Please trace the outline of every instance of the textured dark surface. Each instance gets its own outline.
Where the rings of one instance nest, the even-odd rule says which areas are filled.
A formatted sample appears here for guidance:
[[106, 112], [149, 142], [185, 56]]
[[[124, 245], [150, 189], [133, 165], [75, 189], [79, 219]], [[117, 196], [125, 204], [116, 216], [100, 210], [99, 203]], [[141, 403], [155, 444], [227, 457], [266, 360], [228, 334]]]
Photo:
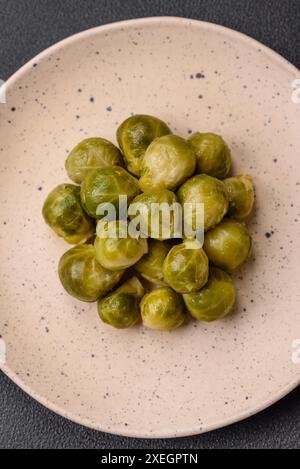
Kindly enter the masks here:
[[[0, 0], [0, 77], [5, 80], [24, 63], [50, 45], [74, 33], [94, 26], [129, 18], [149, 16], [180, 16], [194, 18], [218, 23], [250, 35], [278, 52], [300, 68], [300, 0], [150, 0], [63, 0]], [[81, 427], [66, 420], [49, 411], [28, 397], [0, 372], [0, 448], [159, 448], [163, 449], [212, 448], [300, 448], [300, 388], [269, 409], [245, 421], [223, 429], [201, 436], [172, 440], [141, 440], [124, 438], [105, 434]]]

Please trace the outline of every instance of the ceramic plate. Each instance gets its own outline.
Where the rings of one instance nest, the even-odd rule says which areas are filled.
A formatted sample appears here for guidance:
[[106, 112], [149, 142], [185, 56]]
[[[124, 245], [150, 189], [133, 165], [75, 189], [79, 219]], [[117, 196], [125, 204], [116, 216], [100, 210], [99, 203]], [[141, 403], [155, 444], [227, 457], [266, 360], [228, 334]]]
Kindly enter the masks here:
[[[236, 32], [211, 24], [179, 18], [149, 18], [107, 25], [78, 34], [48, 49], [18, 71], [7, 83], [6, 104], [0, 104], [0, 146], [1, 300], [0, 333], [6, 345], [6, 361], [2, 370], [25, 391], [52, 410], [74, 421], [103, 431], [138, 437], [169, 437], [196, 434], [220, 427], [254, 414], [279, 399], [300, 383], [300, 366], [297, 345], [300, 338], [300, 297], [299, 288], [300, 266], [300, 206], [299, 134], [300, 106], [297, 91], [292, 91], [300, 72], [282, 58], [259, 43]], [[53, 234], [43, 221], [40, 211], [46, 195], [56, 184], [67, 180], [63, 163], [69, 150], [80, 140], [89, 136], [101, 136], [115, 141], [115, 130], [119, 123], [133, 112], [153, 114], [168, 122], [174, 132], [186, 137], [192, 130], [212, 131], [222, 134], [232, 148], [235, 173], [249, 173], [254, 175], [257, 195], [255, 213], [249, 225], [253, 238], [253, 257], [236, 276], [238, 302], [234, 314], [225, 320], [211, 324], [191, 322], [174, 332], [153, 332], [140, 326], [124, 331], [115, 330], [99, 322], [95, 305], [78, 302], [64, 293], [57, 275], [57, 262], [68, 246]]]

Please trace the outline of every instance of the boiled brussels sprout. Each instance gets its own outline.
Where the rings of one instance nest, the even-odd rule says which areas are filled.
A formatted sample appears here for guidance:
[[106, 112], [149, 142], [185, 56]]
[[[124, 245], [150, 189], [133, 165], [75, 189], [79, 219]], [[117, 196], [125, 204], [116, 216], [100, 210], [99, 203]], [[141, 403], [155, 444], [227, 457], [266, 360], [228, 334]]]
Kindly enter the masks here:
[[44, 203], [42, 212], [45, 222], [54, 230], [57, 235], [61, 237], [70, 244], [75, 244], [86, 241], [89, 238], [95, 233], [95, 228], [94, 221], [90, 218], [87, 215], [82, 208], [80, 198], [80, 187], [70, 184], [61, 184], [51, 191]]
[[184, 294], [183, 297], [185, 304], [190, 314], [197, 320], [210, 322], [224, 317], [230, 313], [234, 305], [236, 297], [236, 293], [234, 284], [230, 276], [225, 272], [220, 269], [211, 266], [210, 271], [209, 279], [205, 286], [198, 292]]
[[244, 223], [231, 219], [226, 219], [213, 229], [206, 233], [204, 244], [204, 249], [210, 261], [216, 266], [230, 272], [234, 271], [237, 268], [246, 260], [249, 255], [251, 247], [251, 238]]
[[150, 292], [144, 296], [141, 302], [141, 312], [143, 323], [148, 328], [159, 330], [170, 330], [178, 328], [183, 322], [185, 318], [185, 310], [183, 301], [181, 296], [170, 288], [168, 287], [161, 287], [163, 288], [158, 288]]
[[97, 236], [94, 244], [96, 252], [96, 258], [102, 266], [112, 271], [125, 269], [132, 266], [140, 260], [144, 254], [148, 253], [148, 246], [146, 238], [133, 238], [126, 235], [127, 225], [127, 221], [112, 221], [107, 223], [103, 224], [101, 228], [97, 227]]
[[230, 172], [231, 168], [231, 154], [227, 145], [221, 136], [213, 133], [203, 133], [197, 132], [190, 136], [188, 140], [192, 146], [196, 154], [197, 160], [197, 169], [199, 173], [204, 173], [217, 178], [222, 179], [226, 178]]
[[[177, 200], [176, 195], [172, 192], [166, 189], [158, 189], [140, 194], [134, 199], [129, 207], [128, 212], [131, 219], [133, 219], [137, 216], [136, 220], [140, 220], [139, 228], [142, 233], [152, 238], [162, 240], [181, 236], [181, 234], [177, 231], [181, 224], [181, 214], [177, 210], [178, 207], [176, 206]], [[151, 204], [162, 204], [166, 207], [167, 211], [159, 209], [159, 207]]]
[[170, 249], [169, 245], [163, 242], [156, 240], [151, 240], [151, 238], [148, 242], [148, 253], [144, 255], [140, 261], [134, 266], [136, 271], [144, 278], [154, 284], [161, 285], [165, 285], [163, 277], [163, 263], [165, 258], [167, 254]]
[[61, 184], [48, 195], [43, 207], [43, 215], [46, 222], [57, 234], [69, 243], [78, 245], [61, 256], [58, 268], [61, 283], [69, 294], [82, 301], [98, 301], [99, 316], [106, 323], [120, 329], [132, 326], [142, 317], [144, 326], [158, 330], [174, 330], [183, 323], [188, 309], [192, 316], [199, 320], [212, 321], [225, 316], [230, 312], [235, 301], [235, 288], [229, 273], [237, 268], [249, 255], [251, 248], [251, 238], [243, 221], [251, 213], [254, 202], [254, 188], [251, 176], [229, 177], [231, 169], [231, 156], [229, 148], [221, 136], [211, 133], [194, 133], [186, 140], [173, 134], [163, 121], [148, 115], [135, 115], [125, 120], [117, 130], [117, 138], [121, 151], [112, 143], [99, 137], [84, 139], [68, 155], [65, 165], [69, 177], [79, 185]]
[[119, 200], [119, 195], [126, 195], [128, 199], [128, 204], [139, 192], [138, 181], [124, 169], [122, 167], [114, 166], [115, 167], [92, 170], [88, 173], [81, 186], [81, 199], [84, 210], [92, 217], [100, 219], [102, 214], [96, 211], [100, 204], [104, 207], [108, 203], [112, 204], [118, 212]]
[[141, 177], [139, 181], [140, 188], [144, 192], [154, 189], [161, 188], [173, 190], [181, 184], [194, 173], [196, 164], [196, 157], [194, 151], [189, 143], [181, 137], [174, 135], [166, 135], [156, 139], [150, 144], [145, 153], [143, 160]]
[[98, 312], [102, 321], [116, 328], [121, 329], [127, 328], [133, 326], [140, 319], [140, 312], [139, 305], [144, 293], [144, 288], [136, 277], [133, 277], [124, 283], [117, 289], [98, 301]]
[[93, 169], [97, 169], [119, 165], [123, 165], [122, 155], [117, 147], [107, 140], [102, 138], [88, 138], [79, 143], [70, 153], [65, 162], [65, 167], [69, 177], [76, 183], [81, 184], [88, 172]]
[[224, 180], [224, 182], [227, 192], [229, 200], [229, 206], [228, 215], [232, 216], [238, 220], [245, 220], [250, 214], [252, 210], [254, 203], [254, 190], [252, 176], [242, 175], [237, 177], [232, 177]]
[[91, 302], [95, 301], [100, 297], [107, 293], [118, 283], [122, 276], [124, 271], [112, 272], [102, 267], [96, 260], [94, 246], [90, 244], [83, 244], [76, 246], [65, 253], [60, 259], [58, 269], [59, 277], [63, 286], [68, 293], [74, 297], [82, 301]]
[[123, 122], [117, 130], [117, 137], [118, 143], [124, 155], [124, 157], [128, 171], [138, 176], [140, 176], [142, 168], [142, 161], [146, 150], [152, 141], [156, 138], [165, 135], [170, 134], [171, 132], [167, 125], [161, 120], [149, 115], [135, 115], [130, 117]]
[[197, 291], [207, 282], [209, 269], [208, 266], [208, 259], [204, 251], [197, 240], [185, 240], [183, 243], [173, 247], [169, 252], [164, 261], [163, 268], [163, 274], [165, 282], [174, 289], [177, 293], [187, 293]]
[[203, 204], [204, 212], [204, 230], [207, 231], [219, 223], [225, 215], [228, 209], [228, 199], [226, 189], [223, 182], [213, 177], [204, 174], [200, 174], [193, 177], [186, 181], [179, 189], [177, 194], [179, 200], [183, 206], [184, 210], [184, 204], [192, 204], [192, 209], [193, 229], [196, 230], [199, 228], [196, 224], [197, 214], [198, 209], [197, 204]]

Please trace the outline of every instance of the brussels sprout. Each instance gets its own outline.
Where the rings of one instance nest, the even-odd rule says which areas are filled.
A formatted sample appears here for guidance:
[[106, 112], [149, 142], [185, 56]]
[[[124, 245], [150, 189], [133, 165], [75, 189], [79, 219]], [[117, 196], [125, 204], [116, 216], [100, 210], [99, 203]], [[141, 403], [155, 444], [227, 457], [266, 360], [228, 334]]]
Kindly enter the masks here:
[[117, 137], [118, 143], [124, 155], [124, 157], [128, 171], [138, 176], [140, 176], [142, 168], [142, 162], [146, 149], [155, 138], [165, 135], [170, 134], [171, 132], [167, 125], [159, 119], [148, 115], [135, 115], [125, 120], [120, 126], [117, 131]]
[[98, 312], [102, 321], [116, 328], [121, 329], [127, 328], [136, 324], [140, 317], [139, 303], [144, 293], [144, 288], [136, 277], [133, 277], [124, 283], [117, 289], [98, 301]]
[[238, 220], [245, 220], [250, 214], [252, 210], [254, 203], [254, 191], [253, 182], [251, 176], [241, 175], [241, 176], [229, 178], [224, 180], [224, 182], [227, 192], [229, 200], [229, 206], [228, 215], [232, 216]]
[[236, 292], [234, 284], [230, 276], [225, 272], [217, 268], [211, 267], [210, 272], [209, 279], [206, 285], [198, 292], [184, 294], [183, 297], [185, 304], [190, 314], [197, 320], [210, 322], [224, 317], [230, 313], [234, 305], [236, 298]]
[[74, 247], [65, 253], [60, 259], [58, 269], [59, 277], [63, 286], [68, 293], [81, 301], [92, 302], [109, 292], [119, 281], [122, 276], [124, 271], [113, 272], [105, 269], [96, 261], [94, 246], [89, 244], [83, 244]]
[[232, 272], [242, 264], [249, 255], [251, 247], [251, 238], [244, 223], [231, 219], [226, 219], [213, 229], [206, 234], [204, 244], [204, 249], [210, 261], [215, 265], [227, 271]]
[[97, 227], [97, 236], [94, 243], [96, 252], [96, 258], [102, 266], [112, 271], [125, 269], [133, 265], [141, 259], [143, 255], [148, 252], [148, 247], [147, 240], [143, 238], [131, 238], [127, 232], [127, 221], [112, 221], [105, 224], [99, 230]]
[[[133, 220], [136, 216], [140, 221], [139, 228], [142, 233], [152, 238], [162, 240], [181, 236], [178, 231], [181, 224], [182, 213], [178, 211], [177, 200], [176, 195], [172, 192], [166, 189], [158, 189], [140, 194], [134, 199], [128, 209], [129, 217]], [[162, 207], [167, 208], [166, 212]], [[151, 204], [159, 204], [155, 206]]]
[[181, 296], [170, 288], [168, 287], [162, 287], [153, 290], [145, 295], [142, 300], [140, 305], [143, 324], [150, 329], [161, 330], [172, 330], [181, 326], [185, 318], [185, 310], [183, 301]]
[[67, 158], [65, 163], [65, 167], [69, 177], [76, 183], [81, 184], [88, 172], [93, 169], [100, 169], [105, 167], [109, 167], [117, 165], [123, 165], [122, 155], [117, 147], [107, 140], [102, 138], [88, 138], [79, 143], [70, 153]]
[[177, 194], [179, 200], [183, 206], [184, 211], [184, 204], [192, 204], [193, 210], [192, 209], [193, 229], [195, 230], [199, 228], [196, 224], [197, 204], [203, 204], [204, 208], [204, 230], [206, 231], [218, 224], [224, 217], [228, 209], [228, 198], [224, 183], [216, 178], [203, 174], [197, 175], [191, 178], [180, 187]]
[[197, 132], [190, 136], [188, 140], [192, 146], [196, 154], [197, 160], [197, 169], [199, 173], [204, 173], [217, 178], [222, 179], [226, 178], [230, 172], [231, 168], [231, 154], [227, 145], [221, 136], [213, 133], [203, 133]]
[[142, 258], [135, 266], [135, 270], [144, 278], [154, 284], [161, 285], [166, 285], [163, 278], [163, 263], [165, 258], [167, 254], [170, 249], [169, 245], [163, 242], [149, 239], [148, 244], [148, 253], [142, 257]]
[[145, 192], [153, 189], [162, 188], [173, 190], [181, 184], [194, 173], [196, 164], [196, 156], [190, 144], [181, 137], [174, 135], [166, 135], [156, 139], [150, 144], [145, 153], [142, 166], [142, 172], [139, 184], [142, 191]]
[[209, 270], [208, 265], [208, 259], [204, 251], [197, 240], [186, 240], [183, 243], [173, 247], [167, 255], [163, 265], [163, 273], [165, 282], [174, 289], [177, 293], [187, 293], [197, 291], [207, 282]]
[[51, 191], [44, 203], [42, 212], [45, 222], [54, 230], [57, 235], [61, 237], [70, 244], [75, 244], [86, 241], [89, 238], [95, 233], [95, 228], [94, 221], [88, 217], [82, 208], [80, 200], [80, 187], [70, 184], [61, 184]]
[[86, 176], [81, 186], [81, 199], [83, 207], [90, 216], [95, 218], [99, 218], [102, 216], [97, 213], [97, 209], [100, 204], [104, 205], [108, 203], [112, 204], [118, 211], [119, 201], [119, 195], [125, 195], [128, 199], [128, 203], [139, 193], [139, 189], [137, 180], [125, 170], [121, 167], [115, 166], [115, 167], [92, 170]]

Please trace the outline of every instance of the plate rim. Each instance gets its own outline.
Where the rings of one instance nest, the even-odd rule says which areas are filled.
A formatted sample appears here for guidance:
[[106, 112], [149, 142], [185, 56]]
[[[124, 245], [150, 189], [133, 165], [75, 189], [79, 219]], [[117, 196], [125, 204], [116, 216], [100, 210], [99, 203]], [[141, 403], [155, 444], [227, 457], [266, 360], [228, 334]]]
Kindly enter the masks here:
[[[243, 420], [264, 410], [280, 400], [294, 390], [300, 385], [300, 372], [296, 373], [296, 377], [291, 381], [281, 386], [278, 390], [256, 406], [252, 405], [247, 409], [240, 411], [226, 419], [222, 419], [205, 426], [200, 429], [199, 426], [183, 428], [176, 432], [165, 429], [155, 433], [141, 433], [128, 428], [126, 429], [120, 427], [116, 424], [113, 428], [108, 429], [101, 426], [101, 424], [84, 417], [75, 414], [52, 402], [46, 397], [37, 392], [23, 381], [11, 368], [5, 364], [0, 366], [0, 370], [19, 387], [23, 391], [40, 404], [57, 414], [75, 423], [97, 431], [128, 437], [146, 439], [159, 439], [174, 438], [197, 435], [228, 426], [232, 424]], [[23, 65], [8, 78], [4, 84], [6, 92], [12, 87], [16, 81], [30, 69], [33, 65], [57, 50], [85, 37], [91, 36], [99, 31], [104, 32], [126, 27], [126, 26], [161, 23], [174, 23], [189, 24], [219, 31], [228, 36], [235, 37], [239, 40], [251, 45], [256, 48], [259, 47], [268, 57], [276, 62], [298, 78], [300, 73], [299, 69], [280, 54], [264, 44], [246, 34], [215, 23], [178, 16], [153, 16], [149, 17], [143, 17], [118, 21], [86, 29], [65, 38], [48, 47], [39, 53]]]

